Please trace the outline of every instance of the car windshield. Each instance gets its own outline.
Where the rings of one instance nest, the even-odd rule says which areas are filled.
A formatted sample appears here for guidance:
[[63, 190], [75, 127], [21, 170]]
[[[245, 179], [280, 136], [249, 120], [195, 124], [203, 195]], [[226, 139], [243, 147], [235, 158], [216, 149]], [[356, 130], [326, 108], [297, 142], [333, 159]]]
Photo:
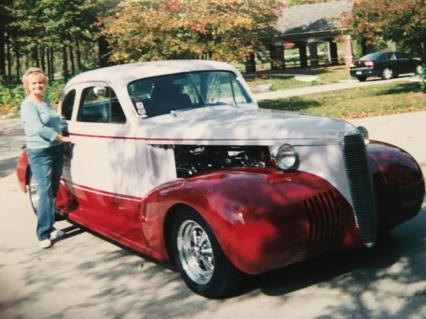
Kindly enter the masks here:
[[166, 114], [175, 111], [217, 105], [221, 105], [240, 106], [238, 105], [252, 102], [247, 92], [238, 80], [234, 73], [226, 71], [202, 71], [167, 75], [142, 79], [131, 82], [128, 86], [128, 91], [135, 108], [138, 113], [141, 117], [151, 117]]
[[384, 53], [382, 52], [374, 52], [376, 53], [371, 53], [364, 56], [360, 59], [361, 61], [370, 60], [378, 60], [382, 59], [382, 55], [384, 55]]

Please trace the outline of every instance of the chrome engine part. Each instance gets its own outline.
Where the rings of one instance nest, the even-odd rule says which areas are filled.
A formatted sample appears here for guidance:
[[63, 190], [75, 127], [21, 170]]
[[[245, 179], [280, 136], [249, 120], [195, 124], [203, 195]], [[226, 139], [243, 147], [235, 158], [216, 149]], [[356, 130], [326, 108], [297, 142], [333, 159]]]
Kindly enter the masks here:
[[190, 177], [201, 173], [219, 169], [235, 167], [265, 167], [274, 165], [271, 162], [268, 147], [262, 146], [210, 146], [187, 145], [183, 146], [174, 146], [177, 175], [179, 177]]

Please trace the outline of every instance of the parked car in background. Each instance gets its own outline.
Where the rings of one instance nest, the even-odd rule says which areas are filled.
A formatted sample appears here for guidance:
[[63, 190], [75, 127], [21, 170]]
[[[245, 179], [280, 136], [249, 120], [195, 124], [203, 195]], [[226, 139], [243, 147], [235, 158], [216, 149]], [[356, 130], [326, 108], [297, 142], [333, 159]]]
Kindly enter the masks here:
[[[369, 141], [366, 130], [341, 120], [259, 108], [240, 72], [226, 63], [188, 60], [150, 62], [115, 66], [89, 71], [76, 76], [67, 83], [58, 109], [66, 121], [72, 144], [67, 146], [61, 183], [56, 203], [58, 213], [70, 220], [123, 245], [161, 261], [173, 264], [189, 287], [197, 293], [207, 297], [221, 297], [234, 291], [244, 274], [259, 274], [331, 251], [370, 247], [378, 241], [379, 234], [417, 215], [423, 201], [425, 183], [420, 167], [410, 155], [398, 147], [377, 141]], [[36, 187], [24, 149], [17, 170], [21, 189], [29, 192], [35, 208], [37, 197]]]
[[421, 74], [422, 72], [422, 64], [420, 59], [411, 57], [405, 53], [399, 52], [375, 52], [366, 55], [353, 63], [350, 68], [350, 72], [351, 76], [355, 77], [360, 81], [365, 81], [368, 77], [377, 76], [387, 80], [402, 74], [414, 73]]

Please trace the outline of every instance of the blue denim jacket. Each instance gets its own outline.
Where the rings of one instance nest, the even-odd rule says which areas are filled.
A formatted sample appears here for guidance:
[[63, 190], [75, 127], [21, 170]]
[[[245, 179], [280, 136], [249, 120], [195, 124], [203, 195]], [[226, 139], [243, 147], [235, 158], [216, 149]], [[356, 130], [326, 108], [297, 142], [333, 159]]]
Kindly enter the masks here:
[[61, 133], [61, 117], [49, 106], [45, 102], [39, 103], [26, 99], [21, 104], [20, 112], [22, 124], [25, 132], [27, 148], [35, 149], [46, 148], [61, 144], [61, 142], [55, 140], [56, 135]]

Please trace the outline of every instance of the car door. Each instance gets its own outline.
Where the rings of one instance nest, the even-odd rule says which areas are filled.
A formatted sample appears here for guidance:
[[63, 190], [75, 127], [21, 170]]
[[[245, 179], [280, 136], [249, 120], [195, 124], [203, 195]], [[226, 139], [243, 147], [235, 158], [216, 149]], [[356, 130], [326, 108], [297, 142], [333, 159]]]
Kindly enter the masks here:
[[407, 73], [411, 73], [415, 72], [415, 65], [414, 63], [407, 54], [398, 52], [396, 54], [398, 61], [399, 64], [401, 68], [401, 74]]
[[113, 88], [103, 83], [85, 83], [77, 87], [76, 106], [72, 119], [68, 123], [69, 134], [73, 145], [70, 157], [69, 163], [64, 172], [64, 177], [70, 190], [76, 198], [77, 208], [69, 214], [69, 218], [118, 241], [134, 242], [143, 243], [144, 239], [141, 230], [141, 210], [142, 186], [145, 175], [138, 162], [142, 155], [143, 149], [137, 145], [143, 142], [128, 137], [131, 130], [131, 122], [127, 119], [122, 106]]
[[385, 67], [390, 68], [394, 73], [394, 75], [401, 73], [401, 66], [399, 62], [395, 53], [396, 52], [388, 52], [383, 55], [386, 57], [386, 63]]

